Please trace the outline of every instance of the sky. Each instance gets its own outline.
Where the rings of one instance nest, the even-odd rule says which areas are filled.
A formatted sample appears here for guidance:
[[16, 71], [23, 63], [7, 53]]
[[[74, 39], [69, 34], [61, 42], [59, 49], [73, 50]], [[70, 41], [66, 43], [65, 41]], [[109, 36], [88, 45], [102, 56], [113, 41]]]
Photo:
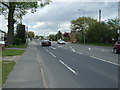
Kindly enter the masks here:
[[[102, 12], [102, 19], [103, 21], [109, 19], [113, 19], [117, 17], [118, 17], [118, 3], [116, 2], [107, 2], [109, 1], [101, 2], [82, 2], [78, 2], [75, 0], [70, 1], [72, 2], [66, 2], [68, 1], [61, 2], [58, 0], [57, 2], [53, 0], [50, 4], [42, 8], [38, 8], [36, 12], [34, 14], [29, 11], [28, 12], [23, 18], [22, 20], [23, 24], [27, 25], [29, 31], [34, 31], [36, 35], [43, 35], [47, 36], [51, 34], [56, 34], [59, 30], [64, 33], [65, 32], [70, 32], [70, 21], [75, 19], [79, 17], [83, 17], [85, 11], [85, 16], [87, 17], [91, 17], [97, 19], [98, 19], [98, 12], [100, 8]], [[2, 15], [0, 15], [0, 21], [1, 19], [0, 25], [0, 29], [7, 32], [7, 20], [3, 18], [5, 17]]]

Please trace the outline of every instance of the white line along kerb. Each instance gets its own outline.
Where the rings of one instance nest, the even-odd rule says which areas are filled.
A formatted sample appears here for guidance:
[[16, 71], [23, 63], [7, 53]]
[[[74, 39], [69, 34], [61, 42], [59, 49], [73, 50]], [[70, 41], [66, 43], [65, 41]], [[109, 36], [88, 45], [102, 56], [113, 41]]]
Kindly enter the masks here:
[[99, 58], [93, 56], [89, 56], [95, 59], [97, 59], [108, 63], [113, 64], [119, 66], [120, 66], [119, 64], [109, 61]]
[[58, 61], [61, 63], [66, 67], [73, 73], [76, 75], [78, 75], [78, 73], [77, 73], [72, 69], [63, 62], [60, 60]]
[[50, 52], [50, 53], [55, 59], [56, 56]]

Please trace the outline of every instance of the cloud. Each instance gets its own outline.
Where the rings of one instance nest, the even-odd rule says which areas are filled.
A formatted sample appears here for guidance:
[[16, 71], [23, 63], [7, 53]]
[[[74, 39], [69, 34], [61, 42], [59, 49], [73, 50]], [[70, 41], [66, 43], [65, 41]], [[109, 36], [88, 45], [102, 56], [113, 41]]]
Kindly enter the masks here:
[[[29, 31], [33, 31], [37, 34], [40, 35], [44, 35], [45, 32], [47, 36], [48, 35], [53, 33], [53, 34], [60, 30], [63, 32], [68, 31], [69, 33], [70, 29], [70, 21], [79, 17], [85, 16], [83, 11], [84, 10], [85, 11], [85, 15], [87, 17], [91, 17], [97, 19], [98, 19], [98, 10], [101, 9], [102, 11], [102, 20], [111, 19], [116, 17], [117, 15], [118, 17], [118, 11], [117, 2], [106, 2], [106, 0], [102, 2], [98, 2], [91, 0], [91, 2], [88, 2], [85, 0], [87, 2], [79, 2], [75, 0], [73, 1], [75, 2], [59, 2], [59, 0], [56, 2], [54, 1], [50, 4], [42, 8], [38, 8], [36, 12], [34, 14], [29, 12], [23, 17], [23, 24], [28, 25]], [[2, 18], [0, 15], [0, 20], [2, 20], [2, 22], [0, 22], [0, 28], [4, 30], [7, 30], [6, 26], [7, 24], [6, 20], [3, 19], [3, 15]], [[79, 9], [83, 9], [83, 10], [77, 10]], [[69, 1], [71, 0], [66, 0]], [[96, 0], [99, 1], [101, 0]]]
[[2, 14], [1, 16], [0, 14], [0, 29], [6, 32], [7, 32], [7, 28], [8, 30], [7, 25], [7, 21]]

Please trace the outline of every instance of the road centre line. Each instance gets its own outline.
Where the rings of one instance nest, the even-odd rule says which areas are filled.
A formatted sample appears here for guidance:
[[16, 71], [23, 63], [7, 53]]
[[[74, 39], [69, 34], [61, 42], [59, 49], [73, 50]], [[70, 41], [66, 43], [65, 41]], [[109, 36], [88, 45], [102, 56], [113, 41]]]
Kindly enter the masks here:
[[78, 75], [78, 73], [77, 73], [71, 68], [62, 61], [60, 60], [58, 61], [70, 70], [70, 71], [76, 75]]
[[71, 46], [70, 48], [71, 48], [73, 52], [75, 52], [75, 48], [74, 50]]
[[46, 48], [45, 50], [48, 52], [48, 50]]
[[49, 52], [54, 58], [56, 57], [53, 53]]
[[87, 48], [90, 50], [91, 52], [91, 48]]
[[57, 48], [55, 48], [51, 46], [51, 48], [55, 50]]
[[78, 52], [79, 54], [83, 54], [84, 53]]
[[120, 66], [119, 64], [109, 61], [99, 58], [92, 56], [89, 57], [100, 60], [104, 62], [106, 62], [112, 64], [119, 66]]
[[74, 51], [76, 50], [72, 49], [73, 52], [76, 52]]

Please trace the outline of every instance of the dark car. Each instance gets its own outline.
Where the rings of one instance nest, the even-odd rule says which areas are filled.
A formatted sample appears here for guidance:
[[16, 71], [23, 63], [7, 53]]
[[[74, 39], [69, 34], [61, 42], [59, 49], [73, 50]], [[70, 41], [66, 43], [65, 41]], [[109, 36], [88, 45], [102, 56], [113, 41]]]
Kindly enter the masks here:
[[43, 40], [41, 43], [42, 46], [51, 46], [51, 41], [49, 40]]
[[115, 54], [120, 53], [120, 41], [118, 41], [114, 44], [113, 51]]

